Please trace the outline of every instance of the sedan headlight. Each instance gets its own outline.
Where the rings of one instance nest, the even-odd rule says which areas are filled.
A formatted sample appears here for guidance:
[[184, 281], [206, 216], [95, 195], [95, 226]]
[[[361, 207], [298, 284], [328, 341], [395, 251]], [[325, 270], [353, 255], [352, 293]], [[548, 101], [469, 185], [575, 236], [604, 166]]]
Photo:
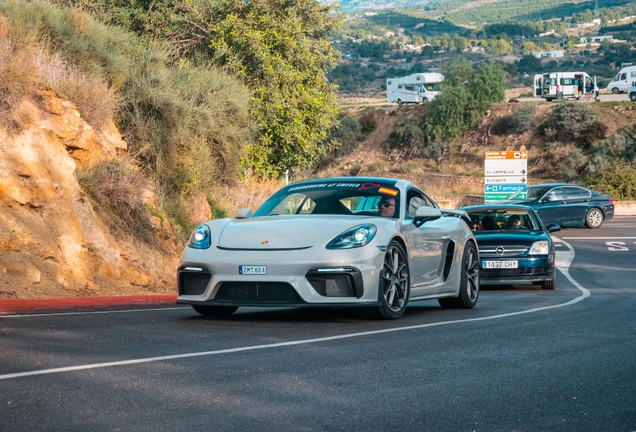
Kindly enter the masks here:
[[549, 252], [549, 246], [547, 241], [538, 241], [533, 243], [529, 253], [531, 255], [547, 255]]
[[203, 224], [196, 228], [189, 241], [188, 246], [195, 249], [206, 249], [210, 247], [211, 243], [211, 234], [210, 230], [208, 226]]
[[344, 249], [362, 247], [369, 243], [374, 237], [377, 231], [376, 226], [371, 224], [364, 224], [349, 229], [336, 237], [325, 247], [328, 249]]

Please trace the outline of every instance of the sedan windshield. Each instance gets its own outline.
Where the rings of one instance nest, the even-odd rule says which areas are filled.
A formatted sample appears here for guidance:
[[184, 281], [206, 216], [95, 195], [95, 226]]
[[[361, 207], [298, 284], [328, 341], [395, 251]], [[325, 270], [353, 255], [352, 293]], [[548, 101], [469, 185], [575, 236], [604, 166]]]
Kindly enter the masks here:
[[489, 209], [487, 210], [473, 210], [467, 212], [471, 220], [471, 229], [474, 231], [488, 231], [492, 232], [503, 231], [516, 231], [520, 230], [531, 231], [537, 231], [541, 230], [541, 226], [533, 213], [523, 209]]
[[271, 197], [254, 213], [253, 217], [279, 215], [314, 215], [318, 214], [339, 215], [355, 215], [378, 216], [397, 218], [399, 214], [400, 192], [395, 186], [395, 182], [364, 182], [346, 181], [340, 182], [330, 181], [325, 183], [315, 182], [289, 185], [276, 193]]

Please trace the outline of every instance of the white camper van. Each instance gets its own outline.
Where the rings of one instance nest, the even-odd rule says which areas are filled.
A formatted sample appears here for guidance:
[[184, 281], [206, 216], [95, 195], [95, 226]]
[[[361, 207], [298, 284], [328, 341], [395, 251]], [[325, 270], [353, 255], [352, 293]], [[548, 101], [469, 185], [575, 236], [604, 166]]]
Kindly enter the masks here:
[[627, 91], [634, 80], [636, 80], [636, 66], [631, 66], [620, 69], [620, 71], [608, 85], [607, 90], [615, 94], [621, 93]]
[[387, 101], [393, 103], [419, 103], [433, 100], [435, 96], [439, 93], [439, 84], [443, 81], [444, 77], [441, 73], [415, 73], [406, 77], [398, 78], [391, 78], [387, 79]]
[[590, 77], [586, 72], [555, 72], [553, 73], [537, 74], [534, 78], [534, 97], [540, 97], [546, 99], [546, 101], [551, 101], [555, 99], [579, 99], [586, 98], [586, 87], [590, 87], [589, 97], [594, 98], [598, 97], [598, 89], [595, 78]]

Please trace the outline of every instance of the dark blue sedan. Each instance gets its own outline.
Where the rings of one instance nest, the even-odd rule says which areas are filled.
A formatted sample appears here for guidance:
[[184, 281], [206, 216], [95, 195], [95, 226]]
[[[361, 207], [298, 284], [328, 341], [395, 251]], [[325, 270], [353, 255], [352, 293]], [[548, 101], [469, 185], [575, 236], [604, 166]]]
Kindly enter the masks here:
[[560, 226], [556, 224], [544, 225], [535, 211], [529, 206], [500, 203], [464, 207], [460, 209], [465, 211], [471, 221], [470, 225], [478, 244], [479, 254], [481, 284], [514, 284], [529, 283], [540, 285], [543, 289], [552, 290], [556, 288], [555, 247], [548, 233], [561, 230]]
[[545, 224], [557, 223], [561, 226], [586, 226], [590, 228], [599, 228], [605, 220], [613, 219], [614, 212], [614, 203], [610, 195], [600, 193], [577, 185], [567, 184], [542, 184], [528, 187], [526, 191], [520, 191], [510, 196], [504, 203], [513, 203], [527, 205], [535, 209]]

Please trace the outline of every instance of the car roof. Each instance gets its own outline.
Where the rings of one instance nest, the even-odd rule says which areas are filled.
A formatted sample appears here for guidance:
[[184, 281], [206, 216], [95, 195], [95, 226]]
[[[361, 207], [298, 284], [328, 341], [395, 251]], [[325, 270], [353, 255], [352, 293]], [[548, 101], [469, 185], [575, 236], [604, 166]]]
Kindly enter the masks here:
[[467, 211], [480, 210], [496, 210], [500, 209], [521, 210], [533, 210], [530, 206], [518, 204], [508, 204], [502, 203], [498, 204], [494, 203], [492, 204], [485, 204], [469, 206], [462, 207], [461, 210]]
[[570, 186], [579, 187], [587, 189], [585, 186], [575, 184], [561, 183], [549, 183], [547, 184], [539, 184], [526, 187], [529, 188], [527, 189], [534, 188], [545, 187], [550, 188], [559, 187]]
[[297, 181], [286, 186], [318, 183], [325, 182], [395, 182], [395, 187], [404, 190], [408, 187], [414, 187], [423, 191], [423, 189], [408, 180], [384, 177], [329, 177], [325, 178], [319, 178]]

